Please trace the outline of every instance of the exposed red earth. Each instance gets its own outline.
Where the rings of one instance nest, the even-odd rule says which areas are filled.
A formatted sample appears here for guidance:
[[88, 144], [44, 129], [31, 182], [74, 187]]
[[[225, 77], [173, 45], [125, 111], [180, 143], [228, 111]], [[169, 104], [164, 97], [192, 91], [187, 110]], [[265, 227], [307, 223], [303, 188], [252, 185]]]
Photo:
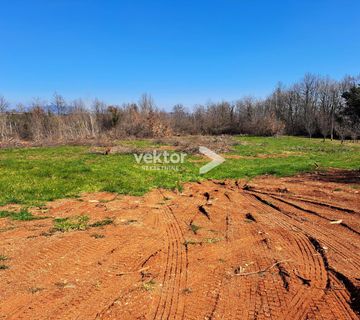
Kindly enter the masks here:
[[[34, 215], [46, 215], [48, 219], [29, 221], [14, 221], [6, 218], [0, 219], [0, 254], [9, 258], [4, 262], [9, 268], [0, 271], [0, 319], [212, 319], [359, 319], [360, 299], [359, 295], [360, 273], [360, 172], [334, 172], [300, 175], [286, 178], [260, 177], [250, 181], [207, 181], [185, 185], [183, 191], [154, 190], [142, 197], [125, 196], [106, 193], [87, 194], [78, 199], [57, 200], [48, 204], [46, 212], [34, 211]], [[78, 216], [85, 215], [90, 217], [89, 227], [85, 231], [52, 232], [53, 218]], [[90, 225], [107, 217], [114, 219], [112, 224], [98, 227]]]

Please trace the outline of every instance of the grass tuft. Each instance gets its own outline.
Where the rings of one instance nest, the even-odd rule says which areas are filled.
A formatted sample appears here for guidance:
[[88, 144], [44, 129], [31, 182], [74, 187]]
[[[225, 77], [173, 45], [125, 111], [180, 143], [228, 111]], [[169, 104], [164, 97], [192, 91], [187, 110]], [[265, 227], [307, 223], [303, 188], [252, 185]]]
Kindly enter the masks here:
[[203, 242], [211, 244], [219, 242], [223, 239], [219, 238], [205, 238]]
[[98, 221], [95, 222], [89, 225], [91, 227], [100, 227], [108, 225], [113, 224], [113, 219], [109, 218], [105, 218], [105, 219]]
[[19, 212], [4, 211], [0, 211], [0, 218], [9, 218], [13, 220], [25, 221], [38, 220], [42, 219], [46, 219], [48, 217], [43, 217], [35, 216], [30, 212], [26, 209], [22, 208]]
[[143, 282], [142, 284], [142, 288], [146, 291], [150, 291], [154, 290], [156, 283], [154, 280], [149, 280], [151, 281]]
[[80, 216], [68, 218], [60, 218], [54, 219], [54, 231], [66, 232], [78, 230], [86, 230], [88, 226], [89, 217], [85, 215]]
[[191, 223], [190, 226], [191, 231], [196, 235], [201, 227], [195, 224]]

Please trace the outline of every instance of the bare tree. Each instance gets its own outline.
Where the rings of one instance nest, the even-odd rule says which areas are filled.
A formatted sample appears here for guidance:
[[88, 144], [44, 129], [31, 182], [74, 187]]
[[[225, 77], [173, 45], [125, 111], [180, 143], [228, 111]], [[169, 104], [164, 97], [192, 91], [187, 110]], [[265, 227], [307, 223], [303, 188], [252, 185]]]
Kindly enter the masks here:
[[55, 112], [59, 115], [65, 114], [66, 110], [66, 102], [64, 98], [61, 95], [56, 92], [55, 92], [53, 96], [53, 98], [52, 105], [55, 110]]
[[4, 97], [0, 95], [0, 113], [4, 113], [7, 109], [9, 107], [9, 103], [7, 101]]
[[301, 86], [302, 102], [303, 109], [304, 115], [304, 126], [310, 138], [311, 138], [315, 131], [316, 127], [316, 108], [318, 96], [318, 80], [317, 76], [310, 74], [306, 74], [303, 80], [300, 85]]
[[31, 126], [29, 126], [29, 130], [32, 138], [37, 142], [41, 141], [46, 140], [47, 136], [46, 128], [51, 127], [50, 122], [46, 121], [46, 114], [44, 109], [45, 103], [38, 98], [34, 98], [31, 104], [29, 115]]
[[330, 134], [331, 130], [332, 117], [334, 112], [334, 102], [332, 94], [332, 88], [333, 84], [330, 79], [326, 78], [319, 81], [319, 99], [318, 118], [318, 122], [319, 128], [325, 142], [326, 137]]
[[145, 94], [142, 95], [138, 103], [139, 109], [140, 107], [140, 112], [147, 116], [152, 112], [153, 112], [156, 107], [155, 103], [151, 95], [145, 93]]
[[349, 137], [355, 140], [360, 136], [360, 122], [354, 112], [345, 114], [344, 109], [347, 102], [342, 96], [344, 92], [352, 91], [360, 78], [347, 76], [342, 81], [336, 81], [329, 78], [306, 74], [302, 80], [288, 87], [278, 84], [268, 97], [261, 99], [250, 97], [244, 97], [234, 102], [225, 101], [217, 102], [210, 102], [205, 105], [197, 105], [190, 110], [180, 104], [175, 106], [171, 112], [166, 112], [157, 107], [152, 97], [147, 94], [142, 95], [138, 103], [128, 103], [108, 105], [96, 98], [89, 109], [81, 99], [74, 100], [68, 104], [62, 96], [55, 93], [50, 105], [38, 99], [27, 105], [18, 104], [12, 111], [4, 98], [0, 97], [0, 140], [19, 139], [42, 143], [47, 141], [65, 143], [69, 141], [96, 139], [115, 139], [127, 136], [146, 137], [159, 137], [173, 133], [182, 134], [234, 134], [277, 135], [282, 134], [295, 135], [322, 136], [325, 140], [329, 135], [331, 139], [338, 137], [343, 140]]
[[183, 134], [189, 132], [191, 132], [192, 122], [191, 124], [191, 119], [188, 112], [182, 104], [178, 104], [173, 107], [171, 114], [172, 124], [172, 126], [175, 132], [179, 134]]
[[7, 116], [5, 112], [7, 109], [9, 105], [8, 103], [3, 96], [0, 96], [0, 136], [1, 140], [4, 140], [6, 138], [7, 134]]

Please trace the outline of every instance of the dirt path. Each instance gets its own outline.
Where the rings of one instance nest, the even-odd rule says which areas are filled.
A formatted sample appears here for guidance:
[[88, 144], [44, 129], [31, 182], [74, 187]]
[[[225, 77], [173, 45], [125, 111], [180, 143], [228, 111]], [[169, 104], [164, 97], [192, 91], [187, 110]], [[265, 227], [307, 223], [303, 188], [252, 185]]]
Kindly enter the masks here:
[[22, 222], [0, 218], [0, 254], [8, 258], [1, 263], [10, 268], [0, 271], [0, 319], [230, 319], [358, 319], [360, 307], [360, 217], [360, 172], [337, 172], [304, 175], [288, 178], [261, 177], [250, 181], [208, 181], [186, 185], [181, 193], [156, 189], [143, 197], [118, 196], [106, 193], [88, 194], [79, 199], [60, 200], [48, 204], [47, 217], [69, 217], [88, 214], [91, 223], [110, 217], [114, 224], [98, 227], [89, 227], [86, 231], [49, 232], [54, 224], [52, 218]]

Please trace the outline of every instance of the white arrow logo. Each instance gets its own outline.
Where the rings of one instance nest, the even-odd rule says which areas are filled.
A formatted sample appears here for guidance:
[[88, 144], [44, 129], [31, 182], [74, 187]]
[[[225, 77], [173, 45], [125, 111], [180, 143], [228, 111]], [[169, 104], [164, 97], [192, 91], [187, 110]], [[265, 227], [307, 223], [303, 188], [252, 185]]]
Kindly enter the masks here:
[[219, 165], [225, 161], [225, 159], [211, 150], [205, 147], [201, 146], [199, 148], [199, 152], [205, 155], [211, 159], [213, 160], [202, 167], [199, 169], [200, 174], [204, 174], [208, 172]]

